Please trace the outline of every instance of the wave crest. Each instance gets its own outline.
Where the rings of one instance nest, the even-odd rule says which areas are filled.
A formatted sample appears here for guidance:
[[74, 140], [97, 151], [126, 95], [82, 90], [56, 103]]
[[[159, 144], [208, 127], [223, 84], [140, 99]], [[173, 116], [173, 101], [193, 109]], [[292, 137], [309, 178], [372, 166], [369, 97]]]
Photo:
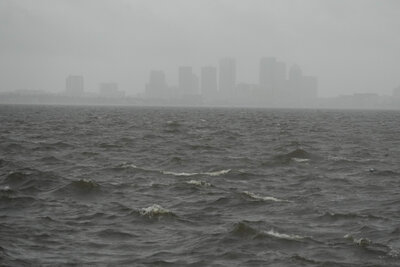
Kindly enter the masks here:
[[229, 173], [232, 170], [230, 169], [224, 169], [222, 170], [210, 172], [202, 172], [198, 173], [192, 172], [194, 173], [181, 172], [163, 171], [161, 171], [162, 173], [167, 175], [182, 176], [190, 176], [203, 175], [214, 176], [218, 176]]
[[165, 215], [174, 216], [175, 216], [175, 214], [169, 210], [164, 208], [161, 206], [157, 204], [154, 204], [150, 206], [145, 208], [140, 209], [139, 212], [140, 215], [145, 216], [151, 218]]
[[261, 196], [252, 192], [246, 191], [242, 192], [247, 196], [253, 199], [258, 200], [268, 201], [281, 202], [288, 202], [290, 201], [279, 199], [274, 197], [268, 196]]
[[204, 172], [178, 172], [163, 170], [140, 167], [132, 163], [126, 162], [123, 163], [117, 166], [117, 168], [128, 169], [134, 169], [142, 171], [153, 172], [159, 172], [166, 175], [171, 175], [176, 176], [187, 177], [201, 175], [214, 176], [218, 176], [223, 175], [228, 173], [232, 170], [230, 169], [225, 169], [216, 171]]
[[299, 235], [289, 234], [281, 233], [277, 232], [272, 229], [263, 233], [273, 237], [281, 239], [292, 240], [300, 240], [306, 238], [304, 237]]
[[188, 184], [199, 186], [203, 186], [208, 187], [213, 186], [209, 183], [204, 181], [198, 180], [192, 180], [185, 182]]

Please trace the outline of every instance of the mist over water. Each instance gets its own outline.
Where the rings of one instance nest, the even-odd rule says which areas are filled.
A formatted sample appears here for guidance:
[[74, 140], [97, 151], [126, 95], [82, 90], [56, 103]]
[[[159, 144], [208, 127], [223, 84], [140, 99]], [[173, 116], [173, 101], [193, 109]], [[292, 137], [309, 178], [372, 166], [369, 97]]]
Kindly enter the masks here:
[[211, 266], [397, 266], [400, 258], [399, 218], [399, 145], [397, 139], [400, 123], [397, 111], [325, 111], [295, 110], [87, 107], [21, 106], [0, 106], [0, 263], [6, 266], [65, 265]]
[[194, 74], [200, 78], [203, 67], [218, 67], [220, 59], [232, 57], [237, 61], [237, 79], [240, 89], [250, 89], [259, 82], [259, 63], [262, 58], [274, 58], [290, 67], [296, 65], [300, 66], [304, 74], [318, 77], [318, 97], [335, 97], [341, 95], [366, 94], [377, 94], [381, 96], [391, 96], [394, 89], [400, 86], [398, 75], [400, 67], [400, 56], [398, 52], [400, 37], [397, 33], [400, 23], [398, 12], [400, 2], [396, 0], [254, 0], [250, 1], [232, 0], [113, 0], [84, 0], [80, 1], [44, 0], [37, 2], [26, 0], [1, 0], [0, 5], [1, 24], [0, 31], [0, 92], [21, 91], [43, 91], [53, 93], [60, 93], [66, 90], [65, 79], [70, 76], [84, 76], [84, 92], [91, 94], [98, 93], [104, 96], [117, 95], [144, 96], [151, 71], [164, 71], [167, 85], [174, 88], [166, 92], [172, 95], [179, 83], [179, 67], [191, 67]]

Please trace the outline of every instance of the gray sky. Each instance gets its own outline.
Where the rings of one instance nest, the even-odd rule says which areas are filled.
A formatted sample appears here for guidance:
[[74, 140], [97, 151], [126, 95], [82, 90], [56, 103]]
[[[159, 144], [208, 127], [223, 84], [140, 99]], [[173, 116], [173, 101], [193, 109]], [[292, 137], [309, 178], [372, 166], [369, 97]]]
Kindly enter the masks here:
[[66, 76], [70, 74], [83, 74], [87, 91], [97, 91], [99, 82], [116, 81], [121, 88], [131, 94], [142, 92], [150, 69], [162, 69], [166, 71], [168, 84], [176, 84], [178, 65], [192, 65], [198, 75], [202, 65], [217, 65], [219, 57], [232, 56], [237, 59], [238, 81], [257, 82], [259, 59], [264, 56], [274, 56], [290, 65], [295, 63], [301, 66], [304, 74], [319, 76], [319, 96], [330, 96], [360, 92], [375, 92], [381, 94], [391, 94], [392, 89], [400, 85], [400, 1], [396, 0], [152, 0], [0, 0], [0, 91], [20, 89], [39, 89], [56, 92], [64, 90]]

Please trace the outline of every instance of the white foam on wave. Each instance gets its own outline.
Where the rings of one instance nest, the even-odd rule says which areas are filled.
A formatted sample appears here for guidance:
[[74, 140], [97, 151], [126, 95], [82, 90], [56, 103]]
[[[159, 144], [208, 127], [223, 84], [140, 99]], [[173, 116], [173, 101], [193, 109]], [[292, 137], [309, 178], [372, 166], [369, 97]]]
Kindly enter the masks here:
[[198, 173], [189, 173], [183, 172], [177, 173], [179, 172], [165, 171], [161, 171], [161, 173], [169, 175], [180, 176], [194, 176], [200, 174]]
[[184, 177], [200, 175], [217, 176], [225, 174], [230, 172], [232, 170], [230, 169], [225, 169], [217, 171], [207, 172], [177, 172], [161, 170], [154, 169], [150, 169], [136, 166], [136, 165], [131, 163], [125, 162], [120, 165], [121, 168], [127, 168], [138, 169], [146, 171], [152, 171], [159, 172], [163, 174], [177, 176], [184, 176]]
[[389, 256], [392, 257], [396, 258], [400, 256], [400, 250], [398, 249], [392, 248], [394, 247], [389, 246], [390, 250], [388, 253]]
[[142, 216], [154, 217], [155, 216], [162, 215], [173, 214], [170, 210], [166, 209], [161, 206], [157, 204], [154, 204], [150, 206], [149, 207], [140, 209], [139, 212]]
[[135, 165], [130, 163], [123, 163], [119, 166], [121, 166], [121, 168], [132, 168], [136, 169], [139, 168]]
[[246, 191], [243, 192], [243, 193], [252, 198], [255, 199], [267, 201], [284, 202], [289, 202], [286, 200], [284, 200], [269, 196], [261, 196], [252, 192]]
[[304, 238], [303, 236], [297, 235], [293, 235], [281, 233], [277, 232], [272, 229], [264, 233], [268, 234], [267, 235], [282, 239], [293, 240], [299, 240]]
[[164, 171], [160, 171], [164, 174], [178, 176], [193, 176], [200, 175], [217, 176], [222, 175], [230, 172], [232, 170], [230, 169], [226, 169], [224, 170], [217, 171], [211, 172], [202, 172], [198, 173], [192, 172], [194, 173], [180, 172]]
[[362, 238], [355, 238], [350, 234], [346, 234], [344, 237], [344, 238], [352, 241], [356, 244], [362, 247], [365, 247], [371, 244], [373, 242], [370, 239], [361, 237]]
[[336, 161], [347, 160], [348, 160], [347, 158], [340, 156], [328, 156], [328, 160]]
[[294, 158], [291, 159], [296, 162], [301, 163], [309, 162], [310, 160], [311, 159], [299, 158], [294, 157]]
[[2, 187], [1, 186], [0, 191], [9, 191], [10, 189], [11, 188], [7, 185], [6, 185]]
[[230, 169], [225, 169], [223, 170], [211, 172], [207, 172], [203, 173], [203, 174], [211, 176], [217, 176], [229, 173], [232, 170]]
[[204, 186], [208, 187], [212, 185], [211, 184], [207, 182], [198, 180], [192, 180], [188, 181], [185, 183], [194, 185], [199, 186]]

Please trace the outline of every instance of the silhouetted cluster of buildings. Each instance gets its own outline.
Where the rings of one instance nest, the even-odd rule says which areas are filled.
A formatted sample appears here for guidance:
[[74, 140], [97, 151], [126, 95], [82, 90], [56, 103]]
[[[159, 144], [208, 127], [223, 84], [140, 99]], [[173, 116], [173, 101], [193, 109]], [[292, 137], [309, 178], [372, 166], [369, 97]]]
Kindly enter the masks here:
[[[84, 77], [81, 75], [69, 75], [66, 79], [65, 95], [72, 97], [81, 97], [85, 95], [84, 86]], [[99, 84], [98, 97], [109, 98], [121, 98], [125, 96], [125, 92], [124, 91], [120, 91], [118, 87], [118, 84], [113, 82], [105, 82]]]
[[237, 82], [236, 62], [234, 58], [224, 58], [220, 59], [218, 68], [211, 66], [202, 67], [200, 73], [200, 78], [194, 73], [192, 67], [188, 66], [182, 66], [178, 68], [178, 86], [169, 86], [166, 81], [166, 77], [164, 71], [158, 70], [152, 70], [147, 84], [145, 90], [145, 96], [149, 99], [161, 101], [177, 100], [187, 104], [203, 103], [204, 104], [211, 104], [274, 106], [306, 106], [315, 101], [317, 97], [318, 86], [316, 77], [303, 75], [299, 66], [295, 65], [287, 71], [286, 64], [271, 57], [260, 59], [259, 72], [259, 78], [258, 83], [253, 84], [249, 83]]

